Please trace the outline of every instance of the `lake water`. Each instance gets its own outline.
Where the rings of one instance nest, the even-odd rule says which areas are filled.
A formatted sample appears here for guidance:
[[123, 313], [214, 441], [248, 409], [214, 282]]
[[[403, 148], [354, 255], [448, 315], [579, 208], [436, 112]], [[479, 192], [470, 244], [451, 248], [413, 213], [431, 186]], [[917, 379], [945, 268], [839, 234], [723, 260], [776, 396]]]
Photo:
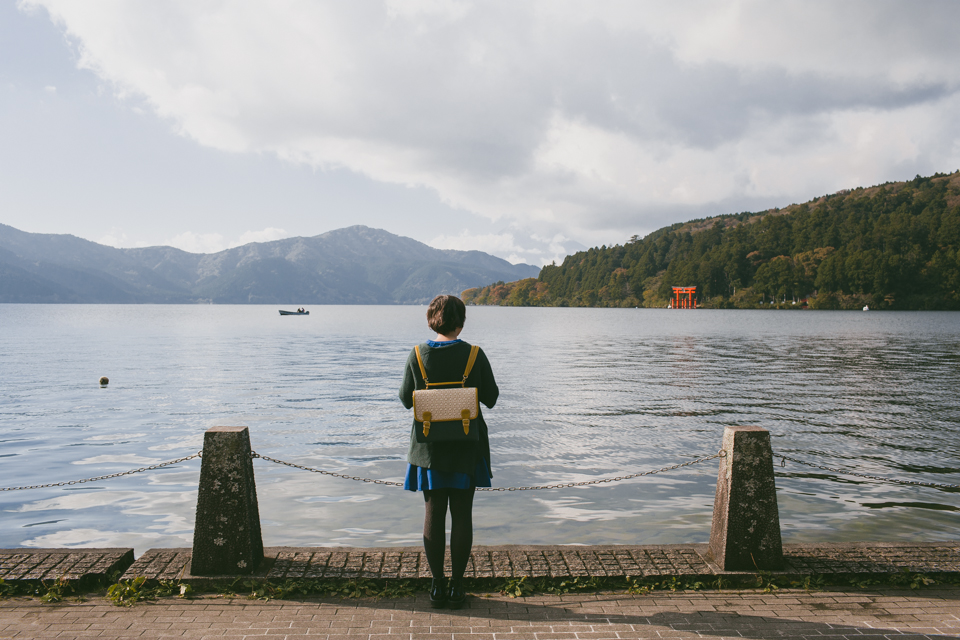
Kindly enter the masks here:
[[[463, 338], [485, 348], [501, 389], [498, 405], [484, 414], [490, 427], [495, 486], [534, 485], [609, 477], [670, 465], [717, 452], [725, 425], [757, 425], [770, 429], [775, 453], [881, 476], [960, 485], [960, 313], [469, 308]], [[5, 305], [0, 313], [0, 486], [40, 484], [108, 474], [188, 455], [201, 449], [204, 429], [217, 425], [249, 426], [254, 450], [266, 455], [341, 473], [390, 480], [402, 480], [411, 417], [395, 396], [411, 345], [432, 337], [425, 325], [425, 306], [314, 306], [309, 317], [280, 317], [273, 306]], [[624, 482], [560, 490], [476, 494], [476, 544], [636, 544], [704, 542], [708, 539], [718, 462], [714, 460], [687, 468]], [[196, 458], [175, 467], [92, 484], [0, 494], [0, 547], [103, 546], [190, 547], [200, 463]], [[790, 464], [776, 470], [783, 541], [954, 540], [960, 537], [960, 493], [875, 482]], [[420, 545], [423, 498], [410, 492], [311, 474], [257, 460], [255, 466], [265, 545]], [[106, 389], [97, 384], [101, 374], [112, 380]]]

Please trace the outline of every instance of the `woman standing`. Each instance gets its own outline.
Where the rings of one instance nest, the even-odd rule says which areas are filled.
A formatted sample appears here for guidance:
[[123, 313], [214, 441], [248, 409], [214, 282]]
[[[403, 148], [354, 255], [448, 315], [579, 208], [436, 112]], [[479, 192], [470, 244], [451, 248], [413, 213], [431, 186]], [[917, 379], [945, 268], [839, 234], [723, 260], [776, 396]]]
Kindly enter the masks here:
[[[466, 598], [463, 577], [472, 547], [472, 507], [475, 487], [491, 487], [490, 451], [487, 426], [478, 412], [479, 440], [475, 442], [453, 442], [417, 443], [415, 434], [416, 423], [411, 431], [408, 453], [408, 466], [404, 488], [411, 491], [422, 491], [425, 499], [424, 548], [433, 579], [430, 594], [430, 602], [433, 607], [461, 608]], [[461, 381], [469, 358], [471, 345], [459, 339], [465, 321], [466, 305], [456, 296], [440, 295], [430, 303], [427, 313], [428, 326], [437, 333], [436, 340], [430, 340], [419, 346], [424, 367], [431, 383]], [[495, 405], [499, 393], [490, 364], [481, 349], [465, 385], [477, 388], [479, 401], [490, 409]], [[413, 404], [413, 390], [426, 388], [414, 350], [407, 360], [399, 396], [404, 406], [409, 409]], [[452, 569], [449, 587], [444, 574], [445, 524], [448, 505], [451, 513], [451, 529], [450, 548]]]

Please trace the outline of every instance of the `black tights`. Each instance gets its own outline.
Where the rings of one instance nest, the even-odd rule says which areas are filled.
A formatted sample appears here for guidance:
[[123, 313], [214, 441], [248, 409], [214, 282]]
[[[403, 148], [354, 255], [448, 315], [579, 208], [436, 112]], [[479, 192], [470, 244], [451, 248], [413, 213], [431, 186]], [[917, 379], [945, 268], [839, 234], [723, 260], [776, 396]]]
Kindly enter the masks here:
[[464, 575], [471, 551], [473, 534], [472, 519], [472, 508], [474, 489], [437, 489], [424, 491], [425, 513], [423, 538], [425, 551], [430, 569], [434, 578], [444, 578], [445, 534], [445, 525], [448, 502], [451, 514], [451, 537], [450, 541], [452, 572], [452, 579], [461, 579]]

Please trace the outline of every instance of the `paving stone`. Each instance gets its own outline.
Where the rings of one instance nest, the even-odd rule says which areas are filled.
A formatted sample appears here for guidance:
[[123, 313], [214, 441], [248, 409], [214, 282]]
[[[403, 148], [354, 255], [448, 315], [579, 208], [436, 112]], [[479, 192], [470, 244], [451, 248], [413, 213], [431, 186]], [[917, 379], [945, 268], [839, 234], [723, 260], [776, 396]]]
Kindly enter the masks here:
[[103, 578], [115, 571], [124, 571], [134, 563], [133, 549], [119, 548], [101, 549], [14, 549], [8, 550], [0, 549], [0, 578], [9, 583], [27, 580], [54, 580], [60, 578], [77, 581]]
[[[652, 578], [677, 577], [686, 579], [715, 577], [752, 579], [754, 572], [723, 572], [706, 557], [706, 545], [653, 545], [580, 547], [534, 546], [474, 547], [466, 577], [488, 578], [541, 577], [617, 577]], [[784, 545], [785, 569], [772, 575], [792, 579], [812, 574], [830, 575], [851, 574], [868, 578], [908, 572], [960, 575], [960, 546], [956, 543], [852, 543], [848, 544]], [[123, 578], [142, 576], [155, 579], [194, 581], [230, 579], [235, 576], [198, 577], [190, 575], [191, 549], [150, 549], [134, 562], [131, 549], [16, 549], [0, 551], [0, 577], [8, 582], [63, 577], [73, 580], [106, 575], [113, 571], [126, 568]], [[275, 548], [265, 548], [266, 561], [257, 576], [273, 580], [300, 578], [424, 578], [431, 576], [422, 550], [418, 547], [367, 549], [337, 548]]]

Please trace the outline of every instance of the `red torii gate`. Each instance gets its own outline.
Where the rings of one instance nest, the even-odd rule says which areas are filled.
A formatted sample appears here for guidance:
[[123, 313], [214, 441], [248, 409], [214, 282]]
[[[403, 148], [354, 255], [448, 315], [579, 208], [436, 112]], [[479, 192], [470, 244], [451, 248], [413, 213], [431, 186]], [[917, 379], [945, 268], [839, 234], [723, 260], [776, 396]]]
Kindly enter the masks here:
[[677, 309], [682, 308], [687, 309], [691, 308], [696, 309], [696, 299], [693, 297], [696, 291], [696, 287], [677, 287], [672, 287], [674, 294], [674, 299], [672, 304], [672, 308]]

